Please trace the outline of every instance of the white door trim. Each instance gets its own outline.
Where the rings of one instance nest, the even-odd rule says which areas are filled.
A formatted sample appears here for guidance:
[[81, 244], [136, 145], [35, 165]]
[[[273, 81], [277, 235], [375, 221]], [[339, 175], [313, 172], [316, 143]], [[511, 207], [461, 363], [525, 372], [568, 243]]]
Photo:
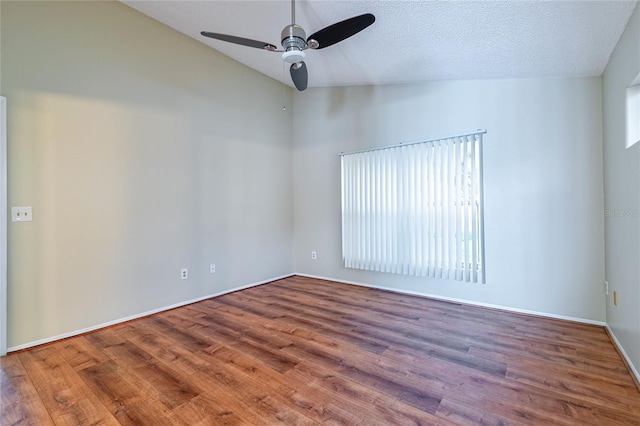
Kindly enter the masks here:
[[7, 308], [8, 304], [7, 295], [7, 214], [7, 157], [6, 104], [6, 97], [0, 96], [0, 356], [6, 355], [7, 351]]

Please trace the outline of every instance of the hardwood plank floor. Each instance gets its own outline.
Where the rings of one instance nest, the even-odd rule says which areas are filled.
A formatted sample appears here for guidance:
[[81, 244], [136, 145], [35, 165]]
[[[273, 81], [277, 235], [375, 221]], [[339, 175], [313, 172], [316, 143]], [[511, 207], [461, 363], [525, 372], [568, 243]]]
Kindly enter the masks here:
[[291, 277], [83, 335], [0, 358], [0, 425], [274, 425], [279, 424], [416, 425], [640, 425], [640, 392], [602, 327], [498, 311], [302, 277]]

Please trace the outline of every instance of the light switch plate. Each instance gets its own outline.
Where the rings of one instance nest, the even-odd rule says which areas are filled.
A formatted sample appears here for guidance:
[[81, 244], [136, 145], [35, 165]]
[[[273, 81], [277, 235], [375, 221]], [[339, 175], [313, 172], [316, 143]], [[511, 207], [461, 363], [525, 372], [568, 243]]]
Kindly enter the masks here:
[[11, 212], [12, 222], [23, 222], [32, 221], [32, 207], [12, 207]]

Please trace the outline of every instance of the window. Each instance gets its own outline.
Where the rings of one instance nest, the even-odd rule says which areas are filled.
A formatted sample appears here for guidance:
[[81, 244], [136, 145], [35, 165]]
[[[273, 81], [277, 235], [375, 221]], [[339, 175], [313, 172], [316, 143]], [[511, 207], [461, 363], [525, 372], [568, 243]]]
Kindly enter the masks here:
[[639, 74], [632, 83], [626, 90], [626, 148], [628, 148], [640, 141], [640, 74]]
[[406, 144], [341, 155], [342, 191], [342, 239], [343, 265], [348, 268], [476, 282], [484, 282], [484, 255], [482, 181], [482, 136], [485, 131], [472, 134], [416, 143]]

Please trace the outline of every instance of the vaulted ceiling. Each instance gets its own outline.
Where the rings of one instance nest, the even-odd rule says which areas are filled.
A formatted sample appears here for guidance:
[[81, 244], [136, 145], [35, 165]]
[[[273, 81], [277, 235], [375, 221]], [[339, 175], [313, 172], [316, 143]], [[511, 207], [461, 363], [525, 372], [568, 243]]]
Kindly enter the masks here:
[[[373, 13], [377, 19], [373, 25], [345, 41], [321, 50], [307, 50], [306, 62], [309, 72], [309, 87], [372, 84], [390, 84], [436, 80], [598, 76], [602, 73], [637, 1], [450, 1], [298, 0], [296, 4], [296, 23], [302, 26], [308, 35], [333, 23], [364, 13]], [[226, 43], [201, 36], [200, 31], [224, 33], [267, 42], [280, 47], [280, 33], [285, 26], [291, 23], [291, 1], [270, 1], [191, 1], [121, 0], [127, 5], [209, 46], [262, 73], [291, 86], [288, 65], [284, 65], [279, 53]]]

